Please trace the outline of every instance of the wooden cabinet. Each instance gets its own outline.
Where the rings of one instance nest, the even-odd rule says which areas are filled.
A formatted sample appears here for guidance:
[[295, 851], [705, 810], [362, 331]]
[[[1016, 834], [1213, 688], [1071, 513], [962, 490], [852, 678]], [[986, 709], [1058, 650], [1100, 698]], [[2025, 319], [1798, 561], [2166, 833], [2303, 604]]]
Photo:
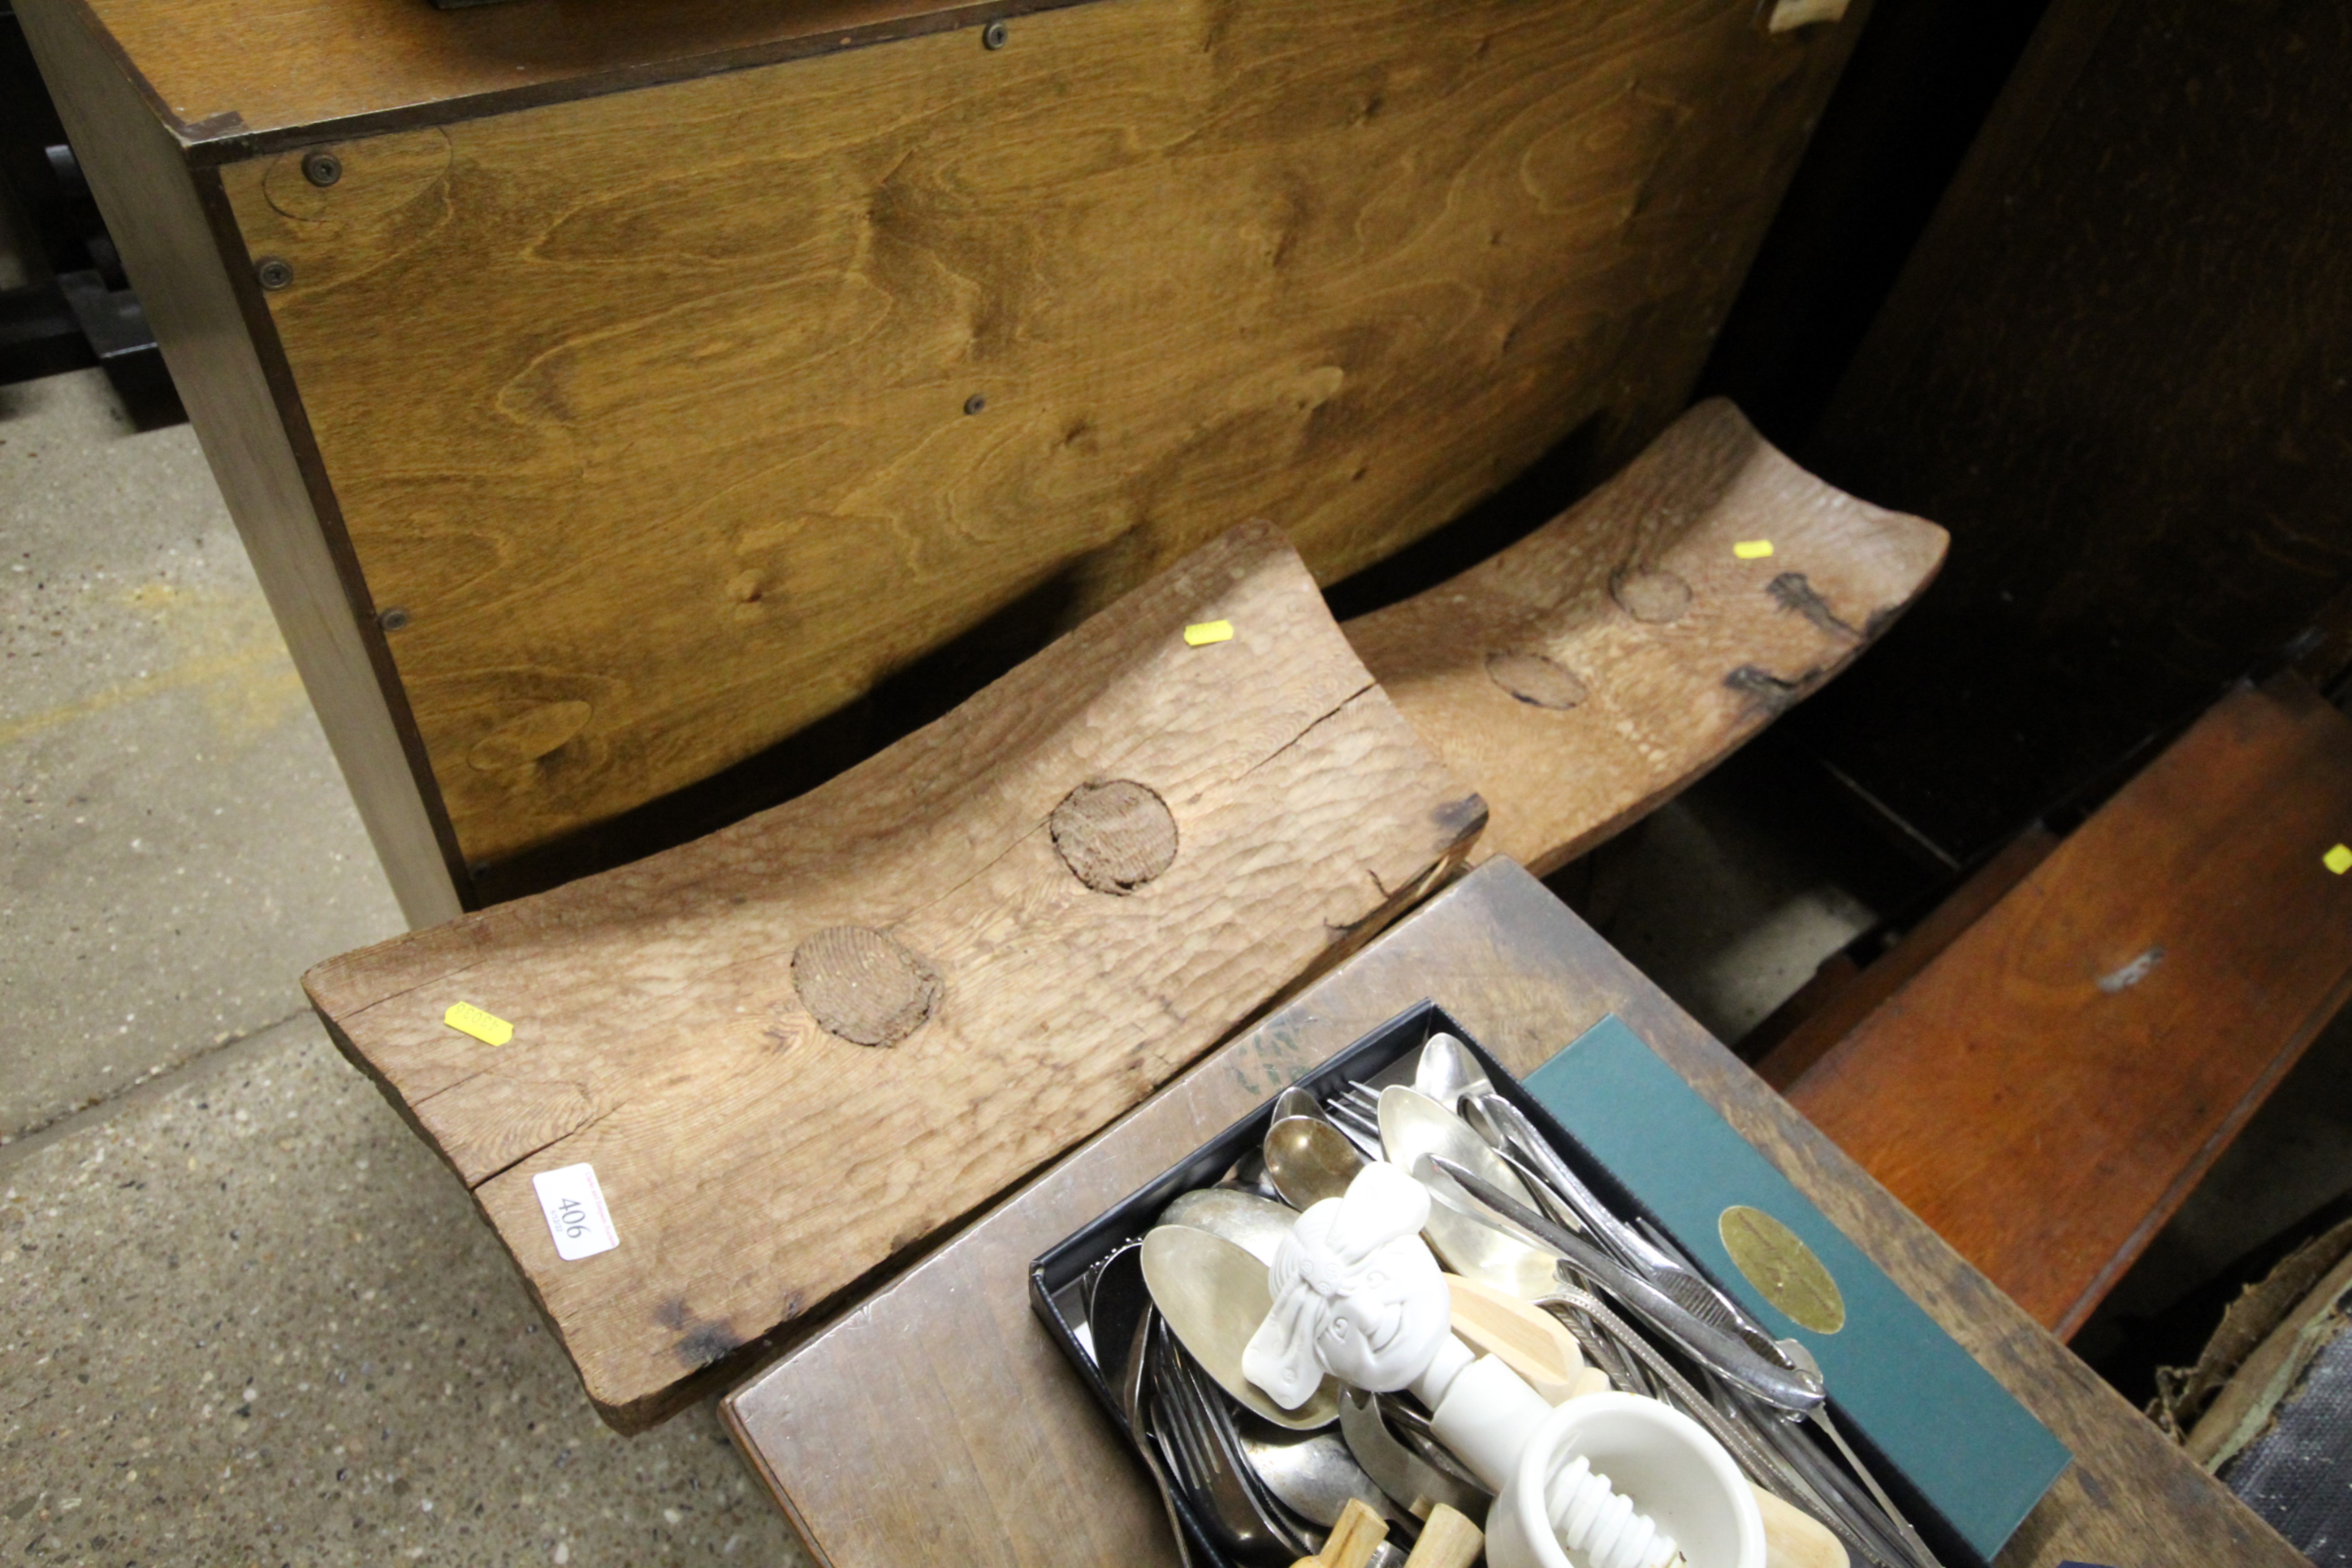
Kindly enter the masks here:
[[377, 847], [415, 921], [479, 902], [476, 870], [561, 840], [774, 747], [915, 658], [1043, 588], [1071, 621], [1244, 519], [1273, 520], [1328, 583], [1443, 524], [1574, 431], [1610, 473], [1678, 412], [1862, 17], [1773, 35], [1746, 0], [1102, 0], [1051, 7], [823, 0], [581, 5], [542, 0], [442, 13], [417, 0], [293, 0], [264, 9], [173, 0], [24, 0], [19, 9]]

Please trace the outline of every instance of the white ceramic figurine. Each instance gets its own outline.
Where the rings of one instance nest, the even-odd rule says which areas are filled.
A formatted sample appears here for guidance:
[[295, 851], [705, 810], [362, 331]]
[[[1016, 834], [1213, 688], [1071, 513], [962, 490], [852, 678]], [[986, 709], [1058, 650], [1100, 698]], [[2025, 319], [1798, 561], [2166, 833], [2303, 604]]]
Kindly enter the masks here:
[[[1344, 1196], [1319, 1201], [1299, 1217], [1268, 1270], [1274, 1304], [1244, 1351], [1243, 1373], [1286, 1410], [1299, 1408], [1329, 1373], [1359, 1388], [1381, 1393], [1408, 1389], [1429, 1408], [1434, 1435], [1500, 1497], [1489, 1522], [1488, 1558], [1494, 1568], [1663, 1568], [1686, 1554], [1691, 1568], [1761, 1568], [1765, 1552], [1759, 1506], [1727, 1452], [1692, 1420], [1652, 1399], [1601, 1394], [1553, 1408], [1496, 1356], [1476, 1357], [1451, 1330], [1450, 1289], [1420, 1232], [1431, 1214], [1428, 1190], [1395, 1164], [1375, 1161], [1356, 1175]], [[1649, 1505], [1640, 1511], [1611, 1481], [1612, 1466]]]
[[1427, 1222], [1431, 1200], [1423, 1185], [1391, 1163], [1372, 1163], [1356, 1176], [1344, 1197], [1318, 1202], [1298, 1219], [1269, 1269], [1274, 1305], [1244, 1350], [1243, 1373], [1286, 1409], [1297, 1409], [1316, 1390], [1327, 1371], [1359, 1389], [1385, 1393], [1404, 1388], [1429, 1364], [1451, 1332], [1450, 1296], [1439, 1266], [1419, 1234]]

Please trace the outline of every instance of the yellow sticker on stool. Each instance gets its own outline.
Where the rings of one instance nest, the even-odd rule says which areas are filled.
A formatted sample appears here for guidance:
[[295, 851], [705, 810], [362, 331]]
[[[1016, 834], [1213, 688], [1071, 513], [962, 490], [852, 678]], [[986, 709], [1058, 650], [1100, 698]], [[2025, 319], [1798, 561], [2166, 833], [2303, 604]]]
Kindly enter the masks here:
[[2352, 870], [2352, 847], [2339, 842], [2323, 855], [2323, 864], [2330, 872], [2340, 875]]
[[512, 1025], [468, 1003], [460, 1002], [450, 1006], [445, 1014], [444, 1024], [494, 1047], [509, 1043], [514, 1032]]
[[1228, 619], [1188, 625], [1184, 629], [1183, 637], [1188, 646], [1200, 647], [1231, 640], [1234, 635], [1234, 627]]
[[1738, 541], [1732, 545], [1733, 552], [1738, 559], [1748, 561], [1769, 558], [1774, 554], [1774, 546], [1769, 540]]

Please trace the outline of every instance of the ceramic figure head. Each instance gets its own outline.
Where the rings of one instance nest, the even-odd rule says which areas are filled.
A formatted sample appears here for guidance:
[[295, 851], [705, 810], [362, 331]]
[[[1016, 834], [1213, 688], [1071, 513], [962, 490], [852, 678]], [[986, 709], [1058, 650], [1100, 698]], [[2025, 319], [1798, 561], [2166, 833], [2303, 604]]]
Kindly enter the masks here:
[[1451, 1298], [1437, 1262], [1419, 1235], [1429, 1215], [1430, 1197], [1422, 1184], [1394, 1164], [1375, 1161], [1356, 1175], [1344, 1196], [1319, 1201], [1302, 1215], [1268, 1270], [1274, 1305], [1245, 1348], [1242, 1371], [1284, 1409], [1296, 1409], [1310, 1397], [1327, 1372], [1355, 1387], [1376, 1392], [1403, 1389], [1426, 1368], [1451, 1329]]

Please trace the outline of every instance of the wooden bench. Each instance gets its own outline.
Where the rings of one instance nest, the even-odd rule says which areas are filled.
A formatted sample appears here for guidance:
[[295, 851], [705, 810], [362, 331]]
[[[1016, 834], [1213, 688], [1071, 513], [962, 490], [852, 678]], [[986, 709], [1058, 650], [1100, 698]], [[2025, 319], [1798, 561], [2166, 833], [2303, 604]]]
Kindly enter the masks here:
[[1343, 626], [1353, 647], [1426, 742], [1484, 796], [1493, 816], [1478, 853], [1510, 856], [1541, 875], [1590, 849], [1670, 798], [1847, 666], [1922, 592], [1941, 563], [1948, 536], [1930, 522], [1864, 503], [1817, 479], [1774, 449], [1727, 400], [1693, 407], [1622, 471], [1544, 528], [1444, 584]]
[[1817, 1033], [1801, 1027], [1759, 1066], [1803, 1113], [2042, 1322], [2071, 1334], [2129, 1266], [2352, 991], [2352, 878], [2326, 858], [2352, 837], [2352, 722], [2291, 675], [2228, 696], [1979, 918], [1909, 974], [1825, 1051]]
[[[1285, 992], [1331, 963], [1466, 861], [1486, 817], [1481, 779], [1510, 800], [1508, 842], [1539, 863], [1556, 863], [1693, 780], [1856, 652], [1921, 586], [1942, 553], [1941, 531], [1843, 498], [1774, 453], [1727, 404], [1693, 410], [1619, 479], [1493, 562], [1392, 609], [1337, 626], [1297, 552], [1268, 525], [1244, 526], [1171, 569], [938, 721], [799, 799], [648, 859], [330, 962], [305, 981], [334, 1038], [448, 1161], [510, 1249], [607, 1419], [626, 1429], [661, 1418], [714, 1373], [1106, 1122]], [[561, 1258], [541, 1211], [540, 1177], [590, 1163], [624, 1243], [594, 1258]], [[463, 1002], [515, 1026], [513, 1043], [488, 1048], [443, 1022]], [[1222, 621], [1230, 639], [1193, 647], [1186, 628]], [[1395, 704], [1366, 664], [1375, 658], [1395, 672]], [[1733, 544], [1767, 538], [1775, 555], [1745, 560]]]

